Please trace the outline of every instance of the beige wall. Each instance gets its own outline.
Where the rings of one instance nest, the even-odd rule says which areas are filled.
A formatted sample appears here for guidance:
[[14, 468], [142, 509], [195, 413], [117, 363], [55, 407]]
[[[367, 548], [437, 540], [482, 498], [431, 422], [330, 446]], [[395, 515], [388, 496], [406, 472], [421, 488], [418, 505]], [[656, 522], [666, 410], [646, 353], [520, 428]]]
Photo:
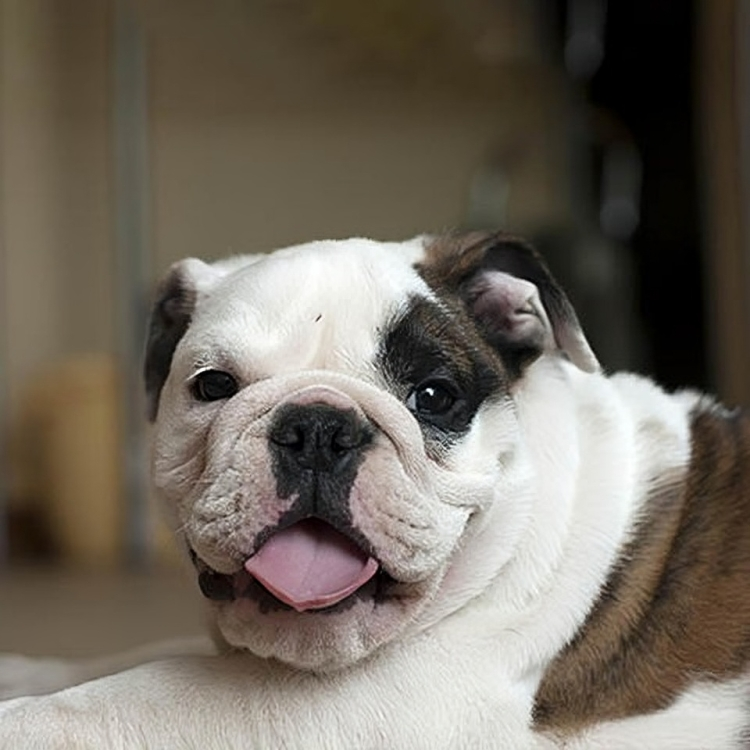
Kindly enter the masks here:
[[2, 54], [0, 184], [2, 207], [2, 240], [6, 258], [7, 280], [4, 307], [7, 318], [8, 372], [11, 405], [17, 405], [27, 380], [68, 353], [111, 348], [113, 336], [112, 284], [110, 242], [108, 158], [108, 68], [106, 34], [107, 3], [91, 0], [58, 3], [47, 0], [2, 0]]
[[559, 121], [562, 91], [546, 68], [516, 64], [510, 73], [501, 66], [492, 71], [493, 80], [462, 86], [435, 79], [425, 80], [406, 63], [403, 78], [342, 62], [334, 53], [336, 42], [324, 46], [292, 13], [273, 10], [274, 4], [250, 4], [232, 0], [213, 5], [210, 13], [201, 0], [164, 0], [157, 4], [141, 3], [143, 24], [149, 37], [155, 245], [158, 268], [183, 255], [218, 256], [231, 252], [255, 251], [311, 238], [362, 235], [396, 238], [458, 224], [463, 220], [471, 176], [489, 155], [505, 151], [515, 185], [508, 213], [515, 226], [530, 226], [558, 218], [565, 209]]
[[303, 113], [291, 119], [269, 115], [245, 116], [223, 121], [183, 120], [157, 115], [154, 132], [155, 157], [154, 186], [156, 221], [154, 229], [159, 265], [185, 255], [215, 257], [229, 253], [263, 250], [308, 239], [361, 235], [395, 239], [462, 223], [471, 175], [504, 128], [497, 111], [481, 111], [470, 114], [405, 108], [385, 113], [360, 109]]

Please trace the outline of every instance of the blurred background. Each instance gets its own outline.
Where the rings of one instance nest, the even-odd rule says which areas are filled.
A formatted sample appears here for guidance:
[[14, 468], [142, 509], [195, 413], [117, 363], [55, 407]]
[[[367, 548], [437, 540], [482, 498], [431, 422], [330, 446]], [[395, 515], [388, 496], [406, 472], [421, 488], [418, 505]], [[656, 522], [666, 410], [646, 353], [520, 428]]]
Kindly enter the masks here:
[[363, 235], [392, 240], [451, 227], [503, 227], [535, 240], [569, 291], [605, 369], [637, 368], [671, 387], [689, 385], [716, 391], [728, 403], [750, 403], [750, 263], [746, 222], [750, 160], [750, 7], [737, 0], [217, 0], [0, 0], [0, 650], [76, 655], [103, 652], [164, 635], [193, 633], [201, 628], [199, 597], [152, 509], [147, 487], [147, 432], [139, 380], [142, 341], [154, 282], [174, 260], [193, 255], [209, 259], [314, 239]]

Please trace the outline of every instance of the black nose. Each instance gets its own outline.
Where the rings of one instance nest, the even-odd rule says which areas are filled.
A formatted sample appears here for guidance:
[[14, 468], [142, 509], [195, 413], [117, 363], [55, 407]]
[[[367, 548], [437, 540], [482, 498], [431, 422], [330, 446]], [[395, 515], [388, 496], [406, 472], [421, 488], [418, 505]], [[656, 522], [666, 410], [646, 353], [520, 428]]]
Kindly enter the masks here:
[[270, 448], [288, 465], [293, 464], [298, 468], [324, 473], [336, 473], [345, 469], [371, 440], [373, 431], [353, 410], [343, 410], [324, 404], [298, 405], [291, 404], [281, 409], [269, 433]]

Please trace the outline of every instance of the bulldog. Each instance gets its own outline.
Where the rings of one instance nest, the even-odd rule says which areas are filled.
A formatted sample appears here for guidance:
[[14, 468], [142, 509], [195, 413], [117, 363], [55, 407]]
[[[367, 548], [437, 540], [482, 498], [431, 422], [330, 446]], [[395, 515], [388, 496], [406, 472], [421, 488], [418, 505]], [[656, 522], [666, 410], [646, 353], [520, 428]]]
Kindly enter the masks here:
[[0, 663], [7, 695], [36, 692], [0, 703], [0, 747], [109, 748], [491, 749], [747, 748], [750, 698], [750, 420], [695, 392], [666, 393], [645, 377], [603, 374], [569, 301], [538, 254], [521, 240], [499, 233], [474, 233], [383, 243], [362, 239], [320, 242], [208, 264], [191, 258], [174, 266], [160, 288], [149, 329], [144, 378], [153, 422], [153, 482], [208, 605], [217, 653], [153, 651], [80, 665], [28, 662], [12, 656]]

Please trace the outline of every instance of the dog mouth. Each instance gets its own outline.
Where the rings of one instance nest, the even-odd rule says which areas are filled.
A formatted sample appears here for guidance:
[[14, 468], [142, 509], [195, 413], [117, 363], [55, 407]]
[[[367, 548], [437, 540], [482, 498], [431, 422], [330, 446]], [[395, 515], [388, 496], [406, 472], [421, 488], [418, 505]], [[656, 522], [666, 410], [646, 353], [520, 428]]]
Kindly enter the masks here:
[[271, 534], [253, 555], [246, 560], [241, 569], [232, 574], [223, 574], [213, 570], [200, 559], [191, 548], [191, 556], [198, 571], [199, 585], [204, 596], [213, 600], [230, 600], [248, 598], [257, 601], [262, 612], [278, 609], [294, 610], [298, 612], [328, 612], [339, 611], [364, 597], [381, 598], [392, 579], [382, 569], [378, 561], [346, 535], [318, 518], [306, 518]]

